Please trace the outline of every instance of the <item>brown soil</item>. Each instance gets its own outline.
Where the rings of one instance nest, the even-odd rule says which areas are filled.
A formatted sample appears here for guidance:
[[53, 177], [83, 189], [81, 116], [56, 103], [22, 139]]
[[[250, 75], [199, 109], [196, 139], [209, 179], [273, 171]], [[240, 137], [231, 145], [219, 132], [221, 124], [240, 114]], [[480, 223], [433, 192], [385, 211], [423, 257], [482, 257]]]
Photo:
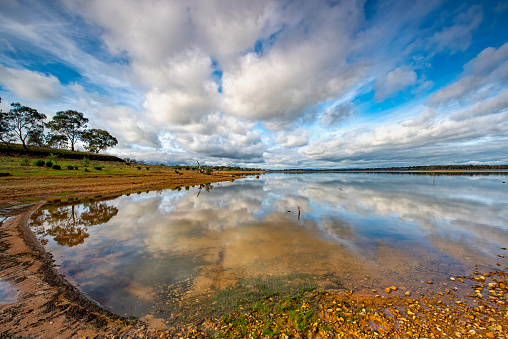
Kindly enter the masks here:
[[173, 188], [197, 185], [214, 182], [234, 180], [234, 175], [223, 173], [215, 173], [207, 175], [196, 172], [164, 173], [150, 173], [123, 175], [97, 175], [75, 176], [16, 176], [0, 177], [0, 205], [10, 204], [39, 199], [70, 197], [90, 197], [120, 195], [131, 192]]

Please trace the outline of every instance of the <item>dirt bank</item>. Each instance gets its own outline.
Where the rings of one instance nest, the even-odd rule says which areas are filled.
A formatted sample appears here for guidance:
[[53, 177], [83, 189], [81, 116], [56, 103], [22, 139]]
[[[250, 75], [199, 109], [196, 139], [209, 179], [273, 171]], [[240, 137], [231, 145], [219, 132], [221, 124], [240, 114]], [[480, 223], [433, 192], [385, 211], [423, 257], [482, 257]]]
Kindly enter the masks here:
[[65, 197], [86, 197], [118, 195], [131, 192], [175, 188], [215, 182], [234, 180], [235, 176], [227, 173], [215, 173], [207, 175], [193, 171], [182, 172], [148, 173], [123, 175], [112, 175], [94, 174], [79, 176], [14, 176], [0, 177], [0, 205], [25, 202], [32, 200]]

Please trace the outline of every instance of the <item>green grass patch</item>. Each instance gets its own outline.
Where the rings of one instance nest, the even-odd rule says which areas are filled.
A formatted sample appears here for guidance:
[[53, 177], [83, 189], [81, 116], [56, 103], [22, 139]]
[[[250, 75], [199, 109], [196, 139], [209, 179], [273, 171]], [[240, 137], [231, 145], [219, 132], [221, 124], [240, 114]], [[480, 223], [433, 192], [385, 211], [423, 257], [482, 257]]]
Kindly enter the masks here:
[[72, 192], [63, 192], [54, 194], [56, 196], [65, 196], [73, 194]]
[[46, 198], [39, 197], [37, 198], [28, 198], [20, 200], [23, 202], [34, 202], [43, 200]]

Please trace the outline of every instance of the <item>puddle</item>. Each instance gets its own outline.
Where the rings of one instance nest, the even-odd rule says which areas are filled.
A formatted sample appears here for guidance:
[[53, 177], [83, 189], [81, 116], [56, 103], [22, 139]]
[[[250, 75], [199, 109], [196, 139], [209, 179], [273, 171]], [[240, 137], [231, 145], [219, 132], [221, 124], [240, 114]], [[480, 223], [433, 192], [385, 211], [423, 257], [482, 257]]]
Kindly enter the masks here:
[[12, 303], [16, 302], [18, 292], [12, 287], [10, 283], [7, 282], [0, 279], [0, 304], [5, 304]]

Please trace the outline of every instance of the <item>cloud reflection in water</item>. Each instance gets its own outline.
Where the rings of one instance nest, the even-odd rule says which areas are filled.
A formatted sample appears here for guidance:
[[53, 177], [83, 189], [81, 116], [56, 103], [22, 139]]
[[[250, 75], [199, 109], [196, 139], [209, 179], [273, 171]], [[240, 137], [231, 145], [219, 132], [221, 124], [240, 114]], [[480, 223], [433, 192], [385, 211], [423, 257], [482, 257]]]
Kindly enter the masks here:
[[[421, 280], [445, 280], [450, 274], [463, 274], [476, 264], [492, 268], [499, 248], [508, 245], [508, 224], [506, 186], [500, 184], [501, 176], [439, 176], [371, 174], [341, 174], [264, 175], [260, 179], [248, 178], [230, 183], [221, 183], [199, 193], [198, 188], [178, 191], [162, 191], [121, 197], [100, 203], [101, 209], [110, 213], [109, 221], [86, 229], [88, 236], [73, 247], [65, 246], [50, 231], [46, 232], [46, 247], [53, 253], [61, 271], [93, 298], [118, 313], [140, 315], [167, 308], [166, 302], [212, 292], [248, 278], [305, 274], [338, 278], [347, 287], [360, 290], [394, 284], [417, 287]], [[47, 218], [42, 227], [49, 230], [55, 227], [48, 219], [52, 208], [42, 212]], [[65, 208], [83, 210], [90, 207], [83, 205]], [[178, 288], [182, 288], [182, 293], [176, 296]], [[40, 214], [34, 220], [45, 219]], [[297, 217], [299, 206], [302, 218]]]

